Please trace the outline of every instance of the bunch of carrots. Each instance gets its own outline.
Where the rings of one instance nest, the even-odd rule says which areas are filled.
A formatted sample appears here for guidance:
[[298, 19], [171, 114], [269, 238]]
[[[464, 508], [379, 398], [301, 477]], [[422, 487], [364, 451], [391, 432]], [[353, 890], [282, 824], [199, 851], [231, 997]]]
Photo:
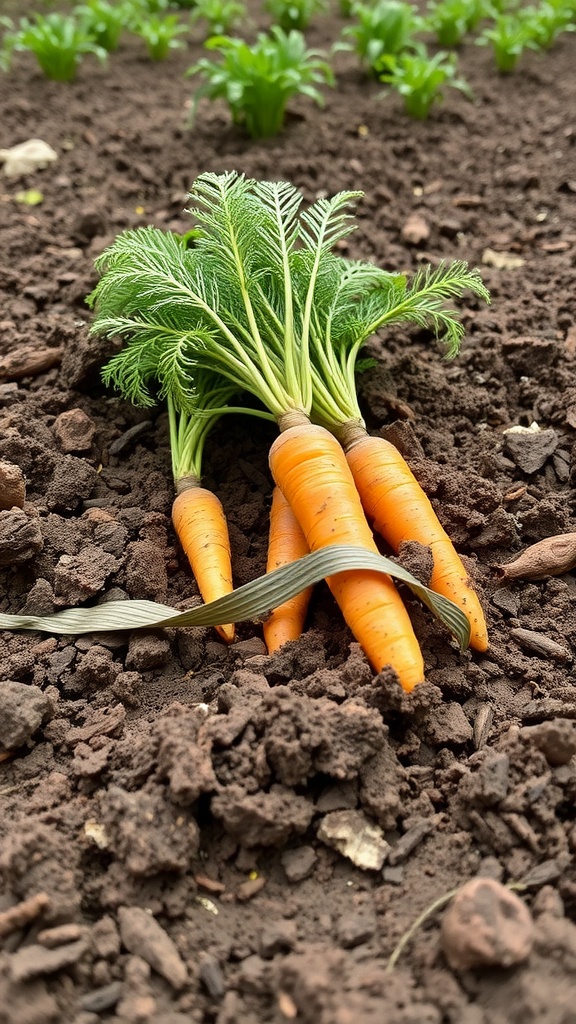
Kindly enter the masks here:
[[[92, 333], [120, 337], [127, 342], [104, 368], [104, 379], [137, 405], [167, 402], [175, 488], [173, 522], [205, 602], [233, 590], [229, 539], [222, 508], [216, 496], [201, 486], [202, 453], [208, 432], [219, 417], [236, 411], [276, 421], [279, 431], [268, 455], [274, 487], [267, 571], [330, 545], [347, 544], [377, 552], [372, 526], [396, 552], [406, 540], [430, 546], [434, 563], [430, 587], [456, 603], [469, 620], [472, 646], [483, 651], [488, 643], [483, 611], [460, 559], [413, 474], [397, 450], [383, 438], [368, 436], [358, 403], [355, 382], [358, 356], [367, 339], [384, 326], [410, 322], [432, 329], [446, 341], [448, 354], [456, 354], [464, 330], [456, 312], [447, 303], [467, 289], [490, 301], [479, 274], [461, 261], [416, 273], [412, 281], [363, 261], [350, 261], [335, 252], [336, 245], [354, 229], [353, 208], [362, 193], [342, 192], [304, 208], [302, 194], [290, 183], [257, 181], [232, 172], [199, 175], [188, 199], [196, 225], [193, 242], [151, 227], [124, 231], [96, 262], [102, 277], [88, 301], [95, 312]], [[405, 606], [391, 578], [375, 571], [341, 571], [326, 580], [349, 626], [376, 671], [391, 665], [407, 692], [424, 679], [423, 657]], [[302, 633], [309, 590], [273, 610], [263, 628], [271, 652]], [[228, 642], [234, 637], [232, 625], [217, 627]]]

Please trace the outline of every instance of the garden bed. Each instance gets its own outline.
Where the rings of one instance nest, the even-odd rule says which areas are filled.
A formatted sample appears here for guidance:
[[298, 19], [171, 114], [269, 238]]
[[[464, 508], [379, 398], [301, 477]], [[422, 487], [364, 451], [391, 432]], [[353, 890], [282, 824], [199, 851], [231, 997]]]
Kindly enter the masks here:
[[[225, 106], [201, 104], [192, 130], [186, 127], [192, 84], [182, 73], [200, 54], [199, 44], [155, 66], [129, 37], [104, 69], [88, 58], [71, 86], [44, 80], [28, 55], [17, 55], [0, 103], [3, 147], [40, 137], [56, 150], [59, 160], [31, 177], [1, 180], [0, 457], [25, 473], [28, 547], [18, 565], [11, 564], [12, 524], [4, 520], [1, 612], [41, 612], [109, 596], [156, 599], [182, 609], [197, 602], [195, 585], [176, 546], [169, 519], [172, 487], [165, 413], [133, 408], [102, 387], [98, 369], [113, 348], [88, 338], [86, 296], [96, 282], [93, 259], [125, 227], [145, 224], [185, 232], [185, 194], [198, 173], [235, 169], [251, 177], [290, 179], [310, 199], [344, 189], [363, 189], [358, 226], [344, 253], [399, 271], [460, 257], [481, 268], [493, 305], [469, 299], [462, 309], [467, 333], [460, 358], [450, 363], [427, 334], [392, 330], [372, 342], [376, 363], [359, 386], [368, 427], [398, 444], [423, 484], [483, 596], [492, 640], [487, 654], [460, 653], [443, 628], [407, 596], [426, 662], [428, 682], [406, 697], [386, 673], [374, 678], [324, 585], [317, 587], [305, 636], [286, 650], [267, 658], [258, 624], [242, 623], [237, 643], [227, 649], [210, 629], [71, 637], [5, 633], [0, 638], [4, 707], [11, 711], [16, 751], [0, 765], [0, 922], [10, 906], [34, 898], [18, 928], [7, 926], [0, 962], [0, 1023], [117, 1022], [256, 1024], [294, 1020], [315, 1024], [568, 1023], [576, 1000], [575, 758], [576, 686], [573, 665], [576, 583], [573, 575], [504, 583], [496, 568], [536, 540], [576, 530], [576, 376], [574, 175], [576, 38], [565, 34], [548, 55], [527, 53], [514, 76], [498, 77], [488, 50], [466, 45], [459, 64], [474, 93], [473, 103], [454, 91], [425, 123], [407, 120], [400, 101], [363, 76], [352, 53], [336, 55], [337, 88], [327, 92], [324, 111], [297, 98], [282, 136], [254, 143], [230, 124]], [[535, 941], [530, 960], [513, 969], [453, 972], [440, 949], [439, 914], [417, 931], [391, 972], [385, 969], [398, 941], [428, 904], [477, 875], [527, 884], [523, 896], [536, 921]], [[231, 530], [236, 585], [262, 574], [271, 486], [266, 460], [273, 427], [239, 417], [216, 428], [206, 449], [206, 481], [224, 503]], [[336, 812], [350, 829], [376, 823], [390, 847], [381, 870], [361, 870], [332, 846]], [[334, 16], [315, 20], [310, 45], [329, 45], [344, 24]], [[40, 188], [43, 204], [31, 208], [14, 200], [16, 192]], [[506, 435], [507, 428], [535, 424], [541, 430]], [[26, 363], [41, 351], [43, 367]], [[149, 935], [151, 916], [163, 931]]]

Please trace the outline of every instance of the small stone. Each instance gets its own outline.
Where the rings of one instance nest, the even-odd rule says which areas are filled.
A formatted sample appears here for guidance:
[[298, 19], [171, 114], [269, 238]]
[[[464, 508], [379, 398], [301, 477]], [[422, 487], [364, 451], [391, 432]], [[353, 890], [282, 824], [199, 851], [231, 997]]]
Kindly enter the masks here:
[[565, 647], [548, 637], [533, 630], [521, 628], [514, 628], [510, 630], [510, 636], [517, 640], [522, 647], [542, 658], [565, 662], [572, 660], [572, 654], [569, 648]]
[[576, 752], [576, 722], [565, 718], [553, 718], [552, 720], [543, 722], [533, 726], [521, 728], [520, 737], [533, 743], [544, 755], [551, 766], [567, 765]]
[[52, 714], [52, 704], [48, 697], [36, 686], [24, 684], [14, 681], [0, 681], [0, 749], [9, 750], [16, 750], [25, 745], [40, 726]]
[[107, 1010], [112, 1009], [120, 1000], [122, 993], [122, 986], [120, 982], [113, 982], [87, 993], [81, 999], [80, 1004], [83, 1010], [93, 1013], [100, 1014]]
[[515, 617], [518, 615], [519, 607], [519, 599], [517, 595], [505, 586], [495, 591], [492, 597], [492, 603], [506, 614]]
[[493, 879], [477, 878], [465, 884], [458, 892], [442, 920], [441, 933], [442, 948], [452, 970], [461, 971], [484, 967], [498, 967], [509, 968], [522, 963], [529, 957], [534, 941], [534, 925], [527, 907], [517, 895]]
[[264, 887], [266, 883], [266, 878], [260, 874], [258, 877], [246, 880], [246, 881], [239, 884], [236, 889], [236, 898], [241, 902], [246, 902], [254, 898]]
[[430, 227], [427, 221], [422, 214], [414, 212], [410, 214], [403, 226], [401, 232], [402, 239], [410, 245], [420, 245], [428, 240], [430, 236]]
[[551, 428], [547, 429], [514, 427], [504, 432], [504, 450], [524, 473], [531, 475], [540, 470], [555, 451], [559, 442], [559, 437], [556, 431]]
[[128, 951], [141, 958], [176, 989], [182, 988], [187, 983], [187, 970], [173, 941], [152, 915], [139, 907], [119, 907], [118, 914], [119, 925], [122, 942]]
[[26, 495], [26, 487], [24, 475], [20, 467], [9, 462], [2, 460], [0, 462], [0, 511], [12, 509], [14, 507], [23, 508]]
[[311, 873], [317, 860], [317, 855], [313, 848], [309, 846], [303, 846], [284, 851], [281, 856], [281, 861], [288, 880], [293, 883], [302, 881], [308, 877]]
[[385, 865], [383, 869], [382, 876], [384, 882], [395, 885], [401, 885], [404, 880], [404, 869], [403, 865], [391, 866]]
[[426, 818], [413, 825], [400, 839], [396, 845], [392, 847], [388, 859], [390, 865], [394, 866], [407, 858], [420, 843], [434, 828], [436, 823], [434, 819]]
[[318, 838], [327, 845], [335, 849], [362, 870], [380, 870], [390, 850], [390, 846], [384, 838], [381, 828], [359, 811], [345, 811], [329, 813], [322, 819], [318, 831]]
[[200, 979], [211, 998], [220, 1000], [224, 996], [226, 989], [225, 981], [220, 964], [215, 957], [207, 953], [200, 953], [199, 971]]
[[91, 448], [96, 430], [96, 426], [93, 420], [84, 412], [80, 409], [74, 408], [59, 414], [54, 422], [53, 429], [62, 449], [67, 453], [86, 451]]

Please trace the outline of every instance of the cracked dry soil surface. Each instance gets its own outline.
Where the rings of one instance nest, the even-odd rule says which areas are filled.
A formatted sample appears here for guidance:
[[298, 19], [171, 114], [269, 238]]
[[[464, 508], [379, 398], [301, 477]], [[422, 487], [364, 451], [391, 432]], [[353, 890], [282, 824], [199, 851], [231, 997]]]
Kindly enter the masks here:
[[[460, 551], [484, 599], [492, 640], [487, 654], [460, 654], [439, 625], [407, 595], [427, 664], [427, 682], [408, 698], [385, 673], [374, 679], [324, 586], [317, 587], [304, 638], [273, 657], [266, 657], [258, 625], [245, 622], [228, 650], [209, 629], [71, 637], [4, 633], [0, 637], [1, 676], [0, 853], [0, 1020], [4, 1024], [147, 1022], [154, 1024], [372, 1024], [569, 1024], [576, 1019], [576, 766], [575, 575], [503, 582], [495, 569], [533, 541], [576, 530], [575, 105], [576, 37], [564, 36], [549, 55], [528, 54], [512, 78], [497, 77], [488, 50], [464, 46], [460, 66], [475, 91], [473, 104], [455, 92], [424, 124], [407, 121], [399, 102], [362, 77], [351, 54], [337, 54], [338, 88], [328, 93], [324, 112], [296, 99], [282, 136], [260, 143], [246, 140], [219, 105], [201, 107], [193, 131], [184, 128], [191, 85], [181, 74], [199, 53], [199, 44], [154, 66], [128, 38], [104, 69], [86, 60], [74, 85], [47, 82], [26, 56], [18, 56], [0, 102], [4, 146], [39, 136], [57, 150], [59, 160], [33, 177], [2, 181], [0, 448], [7, 508], [0, 512], [1, 611], [39, 611], [126, 595], [186, 606], [196, 601], [196, 588], [175, 544], [169, 518], [172, 494], [165, 414], [134, 409], [101, 387], [98, 371], [111, 346], [88, 340], [85, 297], [95, 283], [93, 259], [121, 228], [145, 223], [185, 231], [185, 194], [198, 172], [236, 168], [250, 176], [287, 178], [313, 197], [353, 187], [366, 192], [347, 252], [399, 271], [458, 257], [480, 266], [494, 301], [488, 308], [469, 298], [462, 309], [467, 335], [460, 358], [447, 363], [427, 334], [392, 331], [371, 343], [378, 365], [361, 380], [362, 401], [370, 431], [384, 431], [404, 452]], [[206, 451], [206, 483], [220, 495], [229, 517], [237, 585], [263, 572], [270, 488], [266, 457], [273, 429], [239, 419], [214, 433]], [[462, 909], [469, 929], [487, 929], [493, 963], [478, 967], [443, 946], [442, 909], [417, 929], [390, 971], [387, 962], [400, 938], [429, 904], [478, 876], [506, 884], [523, 880], [521, 914], [500, 898]], [[342, 22], [320, 17], [310, 33], [311, 46], [333, 41]], [[14, 201], [16, 190], [40, 187], [45, 201], [33, 209]], [[536, 421], [540, 433], [507, 435], [506, 428]], [[506, 946], [505, 919], [525, 929]]]

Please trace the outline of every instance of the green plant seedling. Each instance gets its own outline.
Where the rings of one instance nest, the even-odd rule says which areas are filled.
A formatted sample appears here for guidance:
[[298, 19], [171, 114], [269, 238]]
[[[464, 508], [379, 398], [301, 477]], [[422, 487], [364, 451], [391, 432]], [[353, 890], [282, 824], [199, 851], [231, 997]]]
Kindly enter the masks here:
[[491, 10], [487, 0], [440, 0], [429, 4], [425, 21], [425, 28], [434, 33], [440, 46], [448, 48], [460, 45], [465, 35], [476, 28], [479, 23]]
[[118, 47], [121, 34], [129, 19], [133, 9], [129, 3], [112, 4], [105, 0], [86, 0], [86, 2], [74, 8], [74, 14], [87, 33], [94, 41], [98, 45], [108, 52], [114, 52]]
[[178, 37], [187, 31], [187, 26], [181, 23], [177, 15], [153, 15], [138, 22], [133, 29], [136, 35], [143, 39], [146, 45], [149, 57], [153, 60], [158, 62], [166, 59], [171, 49], [185, 48], [185, 43]]
[[314, 16], [326, 10], [327, 5], [326, 0], [266, 0], [265, 8], [272, 16], [275, 22], [285, 31], [296, 29], [301, 31], [307, 28]]
[[488, 45], [492, 47], [495, 63], [498, 70], [504, 74], [510, 73], [515, 69], [522, 54], [526, 48], [538, 49], [537, 45], [531, 33], [529, 22], [520, 12], [516, 14], [502, 14], [497, 16], [493, 23], [485, 28], [476, 41], [478, 45]]
[[106, 59], [106, 50], [97, 44], [89, 35], [83, 26], [70, 16], [53, 12], [44, 16], [36, 13], [32, 22], [26, 18], [21, 19], [19, 29], [13, 38], [11, 45], [13, 50], [32, 52], [46, 77], [59, 81], [70, 81], [74, 79], [83, 55], [91, 53], [104, 63]]
[[576, 4], [569, 5], [565, 0], [545, 0], [536, 7], [524, 9], [523, 15], [528, 33], [534, 43], [538, 49], [546, 50], [550, 48], [562, 32], [576, 31]]
[[207, 36], [215, 36], [227, 34], [237, 26], [247, 15], [245, 4], [239, 0], [197, 0], [190, 16], [191, 23], [202, 20], [207, 24]]
[[378, 62], [385, 56], [398, 54], [414, 46], [414, 35], [422, 26], [422, 21], [416, 13], [413, 5], [399, 0], [380, 0], [374, 5], [359, 2], [352, 5], [352, 13], [356, 22], [344, 29], [343, 36], [352, 40], [352, 46], [364, 64], [368, 66], [372, 71], [377, 72]]
[[243, 126], [251, 137], [260, 138], [277, 135], [283, 127], [287, 102], [294, 95], [303, 94], [322, 106], [324, 101], [318, 85], [334, 85], [333, 72], [322, 52], [307, 48], [303, 35], [295, 29], [286, 34], [279, 26], [273, 26], [270, 33], [259, 33], [254, 44], [226, 36], [213, 37], [206, 42], [206, 48], [219, 53], [220, 61], [202, 58], [187, 71], [187, 75], [201, 75], [205, 81], [195, 92], [192, 113], [193, 118], [199, 101], [203, 98], [222, 98], [226, 100], [234, 123]]
[[0, 16], [0, 27], [3, 31], [2, 38], [0, 44], [0, 72], [8, 72], [10, 68], [12, 55], [16, 41], [16, 34], [14, 31], [14, 25], [12, 19], [7, 16]]
[[457, 57], [441, 50], [431, 57], [423, 47], [416, 54], [405, 53], [383, 57], [380, 78], [403, 96], [406, 111], [410, 116], [420, 120], [427, 118], [433, 105], [442, 101], [444, 86], [450, 86], [459, 90], [471, 98], [470, 86], [461, 78], [457, 77]]

